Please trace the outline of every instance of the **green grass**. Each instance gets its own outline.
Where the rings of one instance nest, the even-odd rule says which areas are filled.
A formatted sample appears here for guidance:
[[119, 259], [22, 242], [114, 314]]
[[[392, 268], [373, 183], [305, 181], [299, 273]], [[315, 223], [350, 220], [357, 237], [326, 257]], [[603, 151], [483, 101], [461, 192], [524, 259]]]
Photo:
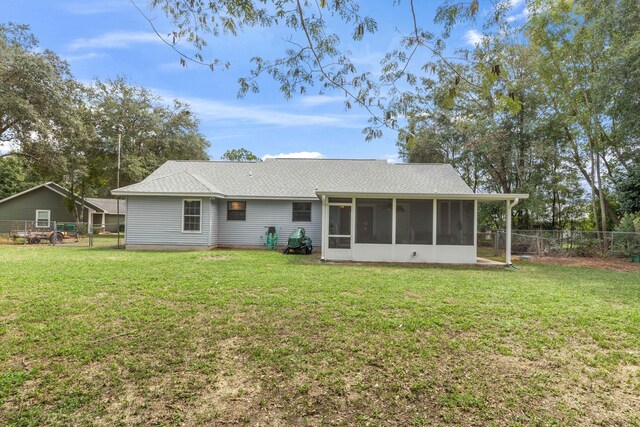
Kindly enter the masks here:
[[640, 423], [640, 279], [636, 273], [556, 266], [526, 265], [519, 269], [380, 265], [320, 264], [316, 258], [257, 251], [223, 251], [174, 253], [119, 251], [105, 248], [4, 246], [0, 248], [0, 425], [332, 425], [631, 425]]

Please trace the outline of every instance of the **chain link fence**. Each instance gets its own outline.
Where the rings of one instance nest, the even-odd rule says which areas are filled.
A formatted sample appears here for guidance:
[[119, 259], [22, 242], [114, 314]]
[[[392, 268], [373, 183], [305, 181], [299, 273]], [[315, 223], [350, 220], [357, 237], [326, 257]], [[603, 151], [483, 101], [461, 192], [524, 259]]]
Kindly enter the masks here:
[[[512, 254], [519, 255], [527, 255], [565, 257], [627, 257], [640, 256], [640, 233], [626, 232], [599, 232], [568, 230], [512, 230]], [[478, 233], [478, 249], [497, 256], [505, 253], [506, 234], [505, 230], [493, 230]]]
[[[512, 230], [512, 255], [526, 255], [566, 257], [627, 257], [640, 256], [640, 233], [620, 232], [596, 232], [569, 230]], [[117, 233], [109, 230], [118, 230], [117, 223], [94, 225], [89, 230], [89, 224], [51, 221], [0, 221], [0, 244], [27, 245], [56, 245], [90, 247], [124, 247], [124, 224], [120, 224], [120, 240]], [[489, 256], [503, 256], [505, 252], [506, 234], [504, 229], [478, 232], [478, 255]]]
[[26, 221], [0, 221], [0, 244], [15, 245], [55, 245], [90, 247], [124, 247], [124, 225], [120, 223], [120, 240], [117, 234], [106, 230], [117, 230], [117, 224], [94, 225], [90, 228], [88, 223], [63, 222], [51, 221]]

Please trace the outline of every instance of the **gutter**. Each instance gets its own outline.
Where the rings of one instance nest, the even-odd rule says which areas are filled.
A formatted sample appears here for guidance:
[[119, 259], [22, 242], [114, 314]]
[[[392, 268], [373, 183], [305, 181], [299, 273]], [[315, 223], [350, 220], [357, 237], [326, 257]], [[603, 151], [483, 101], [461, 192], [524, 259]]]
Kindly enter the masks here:
[[342, 197], [349, 196], [379, 198], [403, 198], [426, 199], [470, 200], [488, 201], [517, 200], [529, 198], [529, 194], [505, 193], [496, 194], [476, 193], [372, 193], [316, 191], [318, 198], [321, 196], [334, 197]]

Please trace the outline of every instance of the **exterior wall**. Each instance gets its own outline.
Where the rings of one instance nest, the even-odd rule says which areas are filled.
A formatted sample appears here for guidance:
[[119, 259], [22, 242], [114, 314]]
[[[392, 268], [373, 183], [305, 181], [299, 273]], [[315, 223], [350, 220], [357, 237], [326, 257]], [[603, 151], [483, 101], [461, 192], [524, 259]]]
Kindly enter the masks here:
[[[112, 214], [105, 214], [105, 231], [113, 233], [117, 232], [118, 215]], [[93, 213], [93, 226], [94, 230], [99, 229], [102, 223], [102, 213]], [[120, 216], [120, 224], [125, 224], [125, 216], [123, 211]]]
[[[313, 201], [311, 211], [311, 222], [292, 222], [293, 201], [275, 200], [246, 200], [246, 221], [227, 220], [227, 200], [220, 199], [218, 203], [218, 223], [217, 244], [221, 246], [263, 246], [266, 242], [266, 234], [268, 226], [275, 226], [278, 233], [278, 246], [286, 245], [289, 235], [298, 227], [304, 227], [306, 233], [312, 240], [313, 247], [319, 250], [321, 246], [321, 224], [322, 214], [320, 201]], [[228, 200], [245, 201], [240, 198]]]
[[201, 205], [202, 210], [201, 223], [201, 231], [198, 233], [182, 231], [182, 221], [183, 197], [137, 196], [128, 196], [127, 203], [125, 238], [125, 244], [130, 248], [145, 247], [140, 245], [161, 246], [165, 248], [172, 246], [209, 246], [209, 228], [211, 204], [208, 197], [203, 197]]
[[[476, 246], [425, 245], [402, 245], [390, 244], [386, 245], [374, 244], [354, 244], [352, 251], [352, 260], [357, 261], [409, 262], [428, 263], [447, 263], [470, 264], [476, 263]], [[415, 251], [416, 255], [412, 255]]]
[[[327, 260], [340, 261], [404, 262], [433, 263], [475, 264], [477, 260], [477, 242], [475, 236], [473, 245], [435, 245], [436, 240], [437, 220], [437, 200], [433, 199], [433, 213], [432, 217], [433, 243], [424, 245], [414, 244], [389, 244], [355, 243], [356, 223], [355, 197], [352, 201], [351, 222], [351, 248], [347, 249], [323, 248], [322, 257]], [[392, 222], [392, 242], [395, 242], [396, 234], [396, 199], [393, 199]], [[328, 233], [328, 203], [323, 210], [326, 216], [324, 233]], [[477, 229], [477, 201], [474, 205], [474, 236]]]
[[[0, 204], [0, 232], [6, 232], [16, 228], [16, 224], [12, 222], [35, 221], [36, 214], [36, 210], [51, 210], [50, 220], [60, 222], [75, 222], [73, 214], [66, 209], [63, 196], [45, 187], [41, 187], [33, 191], [29, 192]], [[84, 222], [88, 221], [88, 210], [85, 208], [84, 217]]]

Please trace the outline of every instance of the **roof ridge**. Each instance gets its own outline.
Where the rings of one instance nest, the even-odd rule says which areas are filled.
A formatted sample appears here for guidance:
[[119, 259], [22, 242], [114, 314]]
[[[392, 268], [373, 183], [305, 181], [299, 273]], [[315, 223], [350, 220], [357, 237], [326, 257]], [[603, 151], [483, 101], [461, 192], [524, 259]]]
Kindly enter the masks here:
[[199, 175], [194, 173], [192, 173], [189, 171], [183, 171], [185, 172], [189, 175], [195, 179], [204, 186], [210, 191], [214, 193], [217, 193], [222, 194], [218, 189], [205, 179]]
[[389, 164], [397, 165], [416, 166], [424, 165], [433, 166], [453, 166], [449, 163], [438, 163], [432, 162], [434, 163], [429, 162], [421, 163], [411, 163], [399, 162], [397, 163], [391, 163]]
[[281, 161], [290, 160], [294, 160], [317, 161], [367, 161], [384, 162], [388, 161], [385, 159], [371, 159], [357, 158], [353, 159], [347, 158], [309, 158], [299, 157], [301, 158], [284, 157], [280, 158], [276, 157], [269, 157], [263, 161], [283, 160]]

